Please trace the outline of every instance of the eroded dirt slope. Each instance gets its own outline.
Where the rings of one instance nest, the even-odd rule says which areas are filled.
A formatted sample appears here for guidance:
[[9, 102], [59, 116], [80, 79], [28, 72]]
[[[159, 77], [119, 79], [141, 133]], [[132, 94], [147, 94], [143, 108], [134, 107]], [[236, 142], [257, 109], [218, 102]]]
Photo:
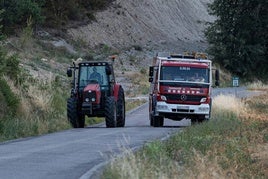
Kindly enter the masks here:
[[111, 7], [106, 10], [96, 14], [96, 21], [91, 24], [67, 30], [68, 32], [73, 38], [82, 40], [87, 43], [91, 47], [102, 44], [117, 48], [130, 47], [134, 45], [138, 45], [143, 48], [148, 49], [156, 49], [173, 51], [196, 50], [203, 50], [206, 46], [203, 33], [205, 22], [213, 20], [213, 17], [209, 16], [207, 10], [207, 4], [213, 0], [131, 0], [116, 0]]

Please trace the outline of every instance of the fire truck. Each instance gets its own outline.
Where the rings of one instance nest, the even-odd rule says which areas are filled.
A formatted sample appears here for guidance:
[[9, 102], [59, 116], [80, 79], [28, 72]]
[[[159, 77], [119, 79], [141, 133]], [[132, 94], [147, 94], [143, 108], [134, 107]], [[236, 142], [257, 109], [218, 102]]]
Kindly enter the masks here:
[[212, 61], [208, 59], [208, 55], [204, 53], [188, 53], [182, 54], [158, 53], [153, 59], [153, 64], [149, 69], [149, 82], [151, 83], [149, 97], [149, 113], [150, 125], [154, 127], [160, 127], [164, 125], [164, 119], [167, 118], [172, 120], [179, 121], [185, 118], [190, 119], [192, 123], [202, 122], [210, 118], [212, 101], [211, 95], [212, 83], [212, 74], [215, 74], [215, 86], [219, 86], [219, 70], [215, 69], [215, 72], [212, 73]]

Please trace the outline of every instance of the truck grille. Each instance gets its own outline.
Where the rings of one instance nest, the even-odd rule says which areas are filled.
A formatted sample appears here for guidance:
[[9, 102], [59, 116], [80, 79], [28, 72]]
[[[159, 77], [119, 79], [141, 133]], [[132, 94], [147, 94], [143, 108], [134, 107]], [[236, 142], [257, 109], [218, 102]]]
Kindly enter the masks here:
[[171, 102], [177, 101], [182, 102], [200, 102], [201, 99], [206, 97], [204, 96], [189, 95], [183, 94], [165, 94], [166, 97], [168, 102], [170, 101]]

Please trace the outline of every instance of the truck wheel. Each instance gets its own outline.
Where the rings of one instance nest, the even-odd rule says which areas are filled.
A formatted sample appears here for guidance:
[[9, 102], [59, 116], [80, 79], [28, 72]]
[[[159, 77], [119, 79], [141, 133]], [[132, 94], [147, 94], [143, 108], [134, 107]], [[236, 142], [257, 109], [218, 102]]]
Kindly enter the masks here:
[[154, 116], [153, 119], [153, 126], [156, 127], [162, 127], [164, 122], [164, 118], [160, 116]]
[[119, 90], [117, 105], [117, 117], [116, 126], [119, 127], [124, 127], [125, 125], [125, 104], [124, 91], [122, 87], [120, 87]]
[[67, 103], [67, 114], [68, 120], [71, 124], [73, 128], [83, 128], [85, 123], [85, 116], [81, 115], [78, 114], [77, 107], [77, 100], [74, 98], [68, 98]]
[[210, 120], [204, 117], [199, 119], [198, 120], [199, 123], [205, 122]]
[[209, 118], [207, 119], [208, 121], [211, 117], [212, 104], [212, 99], [211, 97], [210, 105], [209, 114]]
[[149, 118], [150, 116], [150, 126], [154, 126], [154, 118], [152, 114], [150, 114]]
[[105, 115], [106, 127], [108, 128], [112, 128], [116, 127], [116, 122], [117, 114], [116, 103], [114, 97], [107, 97], [105, 105]]
[[163, 127], [164, 123], [164, 117], [160, 117], [160, 127]]
[[155, 126], [155, 118], [158, 118], [155, 116], [156, 108], [156, 98], [154, 95], [152, 98], [152, 103], [151, 104], [152, 108], [150, 112], [149, 110], [150, 115], [149, 113], [150, 125], [150, 126], [157, 127], [159, 126]]
[[194, 126], [194, 124], [199, 124], [205, 121], [207, 121], [207, 118], [206, 120], [203, 116], [198, 118], [192, 119], [191, 118], [191, 122]]

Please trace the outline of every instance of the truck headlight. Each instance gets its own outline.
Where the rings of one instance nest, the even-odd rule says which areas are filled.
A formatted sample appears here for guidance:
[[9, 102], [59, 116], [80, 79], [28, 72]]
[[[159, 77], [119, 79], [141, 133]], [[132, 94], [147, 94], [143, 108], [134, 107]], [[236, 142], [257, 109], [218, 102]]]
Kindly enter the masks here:
[[199, 107], [198, 110], [204, 112], [209, 111], [209, 107]]
[[203, 98], [199, 101], [202, 103], [206, 102], [207, 100], [207, 98]]
[[167, 101], [167, 98], [163, 95], [161, 95], [161, 100], [166, 101]]
[[167, 110], [169, 108], [165, 105], [157, 105], [157, 110]]

